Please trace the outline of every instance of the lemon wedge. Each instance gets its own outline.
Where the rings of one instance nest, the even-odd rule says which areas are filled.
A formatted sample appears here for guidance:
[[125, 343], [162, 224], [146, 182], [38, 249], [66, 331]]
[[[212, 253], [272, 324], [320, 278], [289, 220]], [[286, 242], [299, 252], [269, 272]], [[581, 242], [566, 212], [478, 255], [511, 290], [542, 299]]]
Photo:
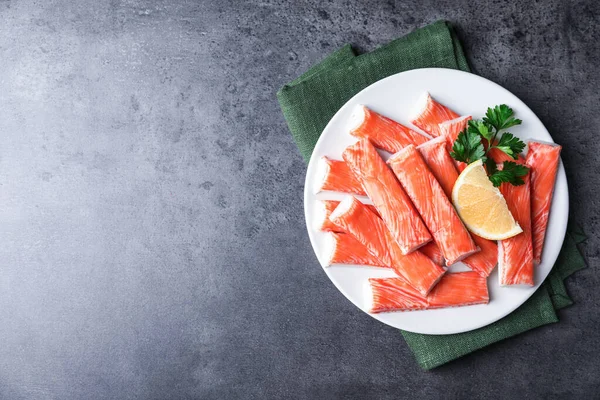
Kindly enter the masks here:
[[468, 165], [459, 176], [453, 188], [452, 195], [452, 201], [461, 219], [469, 231], [481, 237], [491, 240], [504, 240], [521, 233], [522, 229], [512, 215], [503, 196], [498, 188], [493, 186], [486, 173], [481, 160], [478, 160]]

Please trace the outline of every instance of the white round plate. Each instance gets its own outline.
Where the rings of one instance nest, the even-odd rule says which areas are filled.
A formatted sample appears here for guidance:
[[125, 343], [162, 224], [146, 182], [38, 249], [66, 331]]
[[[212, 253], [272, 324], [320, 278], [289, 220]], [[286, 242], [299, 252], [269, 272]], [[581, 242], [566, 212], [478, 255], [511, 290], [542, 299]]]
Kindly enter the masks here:
[[[327, 234], [319, 231], [316, 221], [319, 215], [319, 200], [331, 199], [338, 200], [344, 198], [342, 194], [330, 192], [314, 193], [319, 159], [324, 156], [340, 160], [344, 149], [356, 141], [349, 133], [349, 120], [355, 106], [363, 104], [382, 114], [418, 131], [409, 121], [414, 105], [423, 92], [428, 91], [432, 97], [461, 115], [471, 115], [475, 118], [482, 118], [488, 106], [506, 104], [513, 108], [517, 117], [523, 121], [522, 125], [509, 129], [512, 133], [524, 140], [531, 139], [548, 142], [554, 142], [542, 123], [524, 103], [506, 89], [482, 77], [461, 71], [436, 68], [425, 68], [399, 73], [376, 82], [353, 97], [339, 110], [327, 125], [317, 143], [309, 163], [306, 177], [304, 197], [306, 223], [313, 248], [322, 265], [326, 262]], [[370, 314], [374, 318], [393, 327], [417, 333], [432, 334], [451, 334], [469, 331], [488, 325], [507, 315], [524, 303], [535, 291], [551, 271], [561, 248], [565, 236], [568, 216], [568, 188], [564, 168], [561, 163], [558, 172], [545, 243], [542, 262], [535, 270], [535, 287], [501, 287], [498, 282], [497, 267], [488, 279], [490, 304], [432, 310]], [[338, 289], [353, 303], [367, 314], [371, 304], [368, 278], [394, 276], [393, 272], [387, 269], [359, 266], [335, 265], [323, 269]], [[454, 265], [451, 270], [465, 270], [466, 266]]]

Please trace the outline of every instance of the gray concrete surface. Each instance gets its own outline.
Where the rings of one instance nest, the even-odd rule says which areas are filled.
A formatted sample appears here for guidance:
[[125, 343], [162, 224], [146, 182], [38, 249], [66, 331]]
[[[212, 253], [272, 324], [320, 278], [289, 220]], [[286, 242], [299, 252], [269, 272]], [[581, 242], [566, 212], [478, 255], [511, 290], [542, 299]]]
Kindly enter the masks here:
[[[600, 392], [600, 305], [598, 268], [599, 178], [599, 105], [600, 7], [596, 1], [485, 2], [468, 0], [387, 2], [257, 1], [63, 1], [1, 0], [0, 5], [0, 355], [0, 399], [349, 398], [593, 398]], [[288, 132], [274, 96], [277, 89], [347, 41], [366, 51], [441, 17], [456, 22], [474, 70], [515, 92], [538, 114], [564, 149], [563, 156], [570, 184], [572, 216], [591, 236], [584, 250], [590, 267], [570, 279], [569, 290], [577, 304], [560, 312], [561, 322], [514, 338], [428, 373], [420, 371], [397, 331], [374, 321], [346, 301], [320, 270], [306, 234], [301, 200], [305, 167]]]

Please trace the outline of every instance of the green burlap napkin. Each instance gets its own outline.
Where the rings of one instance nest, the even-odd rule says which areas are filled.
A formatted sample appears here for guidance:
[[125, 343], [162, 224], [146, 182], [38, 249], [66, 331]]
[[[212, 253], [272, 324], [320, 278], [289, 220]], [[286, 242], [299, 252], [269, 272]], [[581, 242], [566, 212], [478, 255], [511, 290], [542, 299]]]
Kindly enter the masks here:
[[[362, 89], [379, 80], [393, 74], [412, 69], [428, 67], [440, 67], [470, 71], [460, 43], [450, 25], [442, 20], [409, 34], [371, 52], [357, 56], [349, 44], [335, 52], [294, 81], [283, 87], [277, 94], [280, 105], [291, 132], [304, 159], [308, 161], [322, 130], [341, 106]], [[508, 316], [488, 326], [474, 331], [452, 335], [423, 335], [403, 331], [402, 335], [422, 368], [431, 369], [491, 344], [537, 327], [558, 321], [556, 310], [572, 304], [563, 282], [566, 277], [586, 265], [576, 245], [586, 239], [578, 227], [570, 225], [562, 250], [552, 272], [546, 281], [527, 302]]]

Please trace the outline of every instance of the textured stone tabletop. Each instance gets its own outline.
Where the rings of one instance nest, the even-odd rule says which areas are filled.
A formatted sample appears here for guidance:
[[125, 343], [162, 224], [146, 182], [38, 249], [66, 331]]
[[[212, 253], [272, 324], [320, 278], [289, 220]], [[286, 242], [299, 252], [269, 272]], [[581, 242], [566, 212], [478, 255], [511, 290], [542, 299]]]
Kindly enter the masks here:
[[[593, 398], [600, 392], [600, 282], [598, 272], [600, 185], [599, 3], [594, 1], [433, 1], [372, 2], [350, 1], [152, 1], [110, 0], [60, 1], [4, 0], [0, 2], [0, 386], [1, 399], [356, 398]], [[570, 186], [572, 218], [583, 226], [590, 237], [584, 250], [589, 266], [567, 281], [575, 305], [559, 312], [561, 322], [520, 335], [429, 372], [421, 372], [398, 332], [359, 311], [338, 292], [319, 267], [306, 234], [302, 202], [305, 166], [288, 131], [274, 96], [278, 88], [348, 41], [364, 52], [442, 17], [455, 23], [474, 71], [508, 88], [533, 109], [564, 148], [563, 157]]]

